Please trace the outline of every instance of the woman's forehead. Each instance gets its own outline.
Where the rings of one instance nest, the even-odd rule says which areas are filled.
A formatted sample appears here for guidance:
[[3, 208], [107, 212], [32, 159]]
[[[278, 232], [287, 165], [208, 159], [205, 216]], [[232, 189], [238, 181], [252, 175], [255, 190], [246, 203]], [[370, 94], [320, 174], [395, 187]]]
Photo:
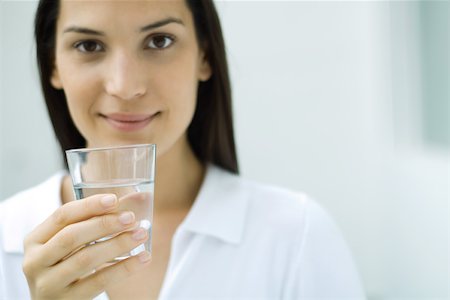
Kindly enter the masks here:
[[61, 0], [60, 9], [58, 19], [58, 27], [63, 26], [77, 26], [82, 25], [98, 27], [111, 26], [121, 28], [125, 27], [130, 28], [135, 27], [138, 31], [143, 25], [161, 20], [170, 18], [179, 20], [186, 25], [191, 22], [191, 13], [187, 5], [184, 0], [95, 0], [91, 1], [81, 0]]

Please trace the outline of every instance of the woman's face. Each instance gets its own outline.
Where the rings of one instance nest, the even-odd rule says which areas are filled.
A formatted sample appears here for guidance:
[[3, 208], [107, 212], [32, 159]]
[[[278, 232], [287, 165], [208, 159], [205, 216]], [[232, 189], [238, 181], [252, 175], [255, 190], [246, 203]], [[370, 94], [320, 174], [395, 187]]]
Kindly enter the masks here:
[[164, 1], [70, 1], [61, 0], [60, 5], [60, 13], [57, 20], [55, 65], [51, 80], [52, 85], [56, 88], [64, 90], [71, 116], [76, 126], [87, 142], [88, 147], [143, 143], [157, 143], [159, 156], [175, 146], [187, 147], [186, 131], [192, 119], [195, 110], [198, 82], [209, 79], [211, 72], [209, 65], [197, 43], [192, 15], [184, 0]]

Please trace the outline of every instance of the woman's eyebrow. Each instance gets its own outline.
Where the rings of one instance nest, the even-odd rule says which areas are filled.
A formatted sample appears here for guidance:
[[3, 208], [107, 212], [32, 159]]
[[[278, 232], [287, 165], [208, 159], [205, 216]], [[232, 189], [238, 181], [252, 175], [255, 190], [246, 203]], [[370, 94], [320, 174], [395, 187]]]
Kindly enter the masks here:
[[[144, 32], [150, 30], [160, 27], [164, 26], [171, 23], [176, 23], [184, 26], [184, 24], [181, 19], [175, 18], [167, 18], [153, 23], [151, 23], [140, 28], [140, 32]], [[101, 36], [106, 34], [104, 32], [87, 28], [78, 26], [69, 26], [62, 32], [65, 33], [72, 32], [84, 34], [97, 35]]]
[[140, 31], [140, 32], [144, 32], [149, 30], [164, 26], [165, 25], [172, 23], [176, 23], [184, 26], [184, 24], [181, 19], [175, 18], [170, 17], [165, 19], [164, 19], [147, 25], [141, 28]]
[[90, 29], [88, 28], [76, 26], [69, 26], [62, 32], [65, 33], [72, 32], [85, 34], [96, 35], [105, 35], [104, 32]]

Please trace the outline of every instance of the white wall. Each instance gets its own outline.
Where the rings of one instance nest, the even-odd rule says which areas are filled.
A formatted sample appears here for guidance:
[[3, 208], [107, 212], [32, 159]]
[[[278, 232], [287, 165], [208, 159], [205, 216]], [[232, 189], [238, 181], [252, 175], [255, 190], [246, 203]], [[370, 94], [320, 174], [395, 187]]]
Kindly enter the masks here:
[[[247, 177], [308, 192], [322, 204], [336, 219], [353, 251], [370, 299], [449, 299], [449, 154], [446, 148], [431, 148], [414, 137], [420, 124], [414, 111], [420, 108], [414, 96], [420, 92], [420, 71], [415, 36], [418, 28], [407, 25], [415, 22], [417, 6], [415, 2], [404, 2], [394, 7], [388, 2], [218, 2], [226, 39], [234, 91], [234, 107], [238, 150], [242, 173]], [[4, 2], [1, 7], [0, 140], [0, 198], [40, 181], [57, 169], [59, 157], [39, 92], [33, 61], [31, 38], [34, 2]], [[402, 33], [398, 28], [408, 30], [409, 41], [398, 41]], [[401, 76], [405, 83], [399, 89], [398, 80]]]
[[417, 18], [417, 2], [274, 2], [227, 2], [220, 5], [227, 40], [235, 90], [235, 105], [239, 152], [244, 175], [257, 179], [304, 190], [311, 194], [331, 212], [343, 230], [352, 248], [371, 299], [448, 299], [449, 293], [449, 149], [432, 148], [420, 142], [420, 71]]
[[17, 191], [38, 183], [58, 169], [59, 158], [53, 133], [46, 112], [38, 83], [37, 71], [35, 67], [33, 37], [33, 16], [37, 1], [3, 1], [1, 6], [0, 17], [0, 58], [1, 62], [0, 77], [1, 86], [0, 103], [0, 200]]

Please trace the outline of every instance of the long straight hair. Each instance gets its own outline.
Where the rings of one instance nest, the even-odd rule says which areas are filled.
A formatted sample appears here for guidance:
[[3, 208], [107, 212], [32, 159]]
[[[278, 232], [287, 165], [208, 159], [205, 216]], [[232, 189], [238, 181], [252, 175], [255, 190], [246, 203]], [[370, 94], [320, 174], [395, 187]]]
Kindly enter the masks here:
[[[188, 140], [197, 158], [204, 163], [212, 163], [234, 173], [239, 173], [234, 137], [232, 114], [231, 89], [224, 41], [219, 19], [212, 0], [187, 0], [186, 2], [193, 16], [198, 44], [203, 50], [212, 70], [212, 75], [208, 81], [200, 82], [198, 88], [196, 108], [193, 119], [188, 128]], [[52, 125], [64, 157], [64, 151], [69, 149], [86, 147], [86, 141], [74, 124], [70, 115], [64, 91], [56, 89], [51, 85], [50, 80], [54, 68], [56, 35], [56, 26], [60, 5], [58, 0], [40, 0], [38, 6], [35, 17], [35, 35], [37, 60], [41, 86]], [[67, 169], [67, 162], [64, 163]]]

